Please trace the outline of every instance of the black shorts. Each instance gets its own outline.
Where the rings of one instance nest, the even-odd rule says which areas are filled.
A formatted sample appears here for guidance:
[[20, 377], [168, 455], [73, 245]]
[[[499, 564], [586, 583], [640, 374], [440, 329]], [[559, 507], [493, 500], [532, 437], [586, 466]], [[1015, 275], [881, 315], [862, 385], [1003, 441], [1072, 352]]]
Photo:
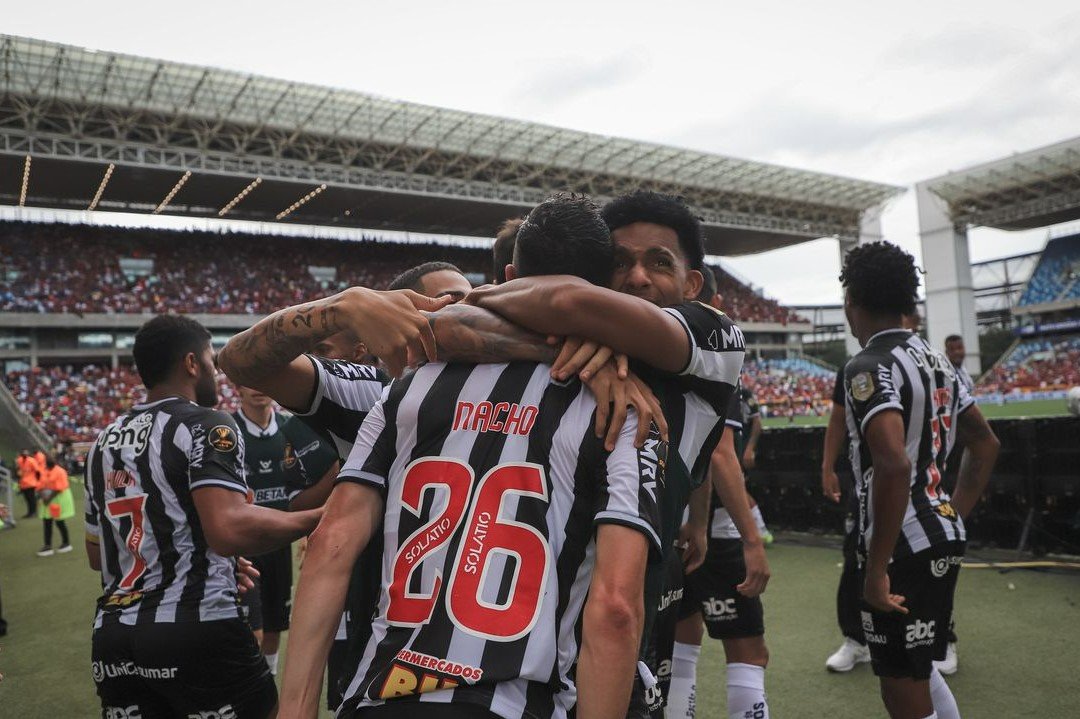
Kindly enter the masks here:
[[247, 624], [241, 618], [205, 622], [128, 626], [113, 622], [94, 631], [92, 641], [92, 674], [102, 706], [102, 717], [226, 717], [238, 719], [265, 719], [277, 704], [277, 692], [274, 680]]
[[282, 632], [288, 630], [290, 621], [292, 582], [292, 566], [291, 547], [287, 546], [272, 552], [250, 558], [260, 575], [254, 589], [242, 594], [241, 602], [246, 611], [248, 622], [253, 630], [263, 630], [271, 632]]
[[904, 605], [910, 612], [906, 615], [894, 612], [886, 614], [873, 609], [863, 601], [861, 605], [862, 624], [871, 655], [873, 672], [880, 677], [912, 678], [918, 680], [928, 679], [932, 670], [932, 661], [944, 659], [952, 613], [955, 589], [964, 549], [963, 542], [923, 551], [889, 565], [890, 592], [905, 597]]
[[764, 634], [763, 606], [759, 597], [748, 598], [737, 592], [736, 587], [745, 580], [746, 570], [741, 540], [710, 538], [705, 560], [700, 568], [686, 576], [683, 600], [680, 612], [680, 619], [701, 611], [709, 636], [714, 639], [731, 639], [760, 636]]

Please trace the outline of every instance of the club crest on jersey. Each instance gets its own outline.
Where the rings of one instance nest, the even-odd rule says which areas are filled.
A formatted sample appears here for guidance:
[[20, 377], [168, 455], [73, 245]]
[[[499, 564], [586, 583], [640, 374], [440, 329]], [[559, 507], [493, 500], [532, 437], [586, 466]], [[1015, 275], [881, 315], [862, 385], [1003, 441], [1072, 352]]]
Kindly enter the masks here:
[[294, 451], [291, 443], [286, 443], [284, 453], [283, 466], [287, 469], [294, 467], [297, 461], [297, 455]]
[[875, 388], [872, 375], [868, 372], [861, 372], [853, 377], [851, 381], [851, 393], [853, 398], [860, 402], [868, 400], [873, 394]]
[[210, 429], [207, 438], [208, 444], [214, 449], [220, 452], [230, 452], [236, 449], [238, 444], [235, 431], [230, 427], [226, 425], [216, 425]]
[[482, 401], [476, 403], [459, 401], [456, 408], [453, 426], [454, 430], [478, 432], [499, 432], [505, 434], [529, 435], [538, 413], [538, 407], [531, 405], [520, 405], [516, 403]]

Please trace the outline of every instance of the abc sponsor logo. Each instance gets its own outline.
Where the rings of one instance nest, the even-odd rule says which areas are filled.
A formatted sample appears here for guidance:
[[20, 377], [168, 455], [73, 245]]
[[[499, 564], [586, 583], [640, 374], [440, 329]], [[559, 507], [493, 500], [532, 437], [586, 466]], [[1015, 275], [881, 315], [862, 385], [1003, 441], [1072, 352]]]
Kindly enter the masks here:
[[104, 719], [144, 719], [137, 704], [126, 707], [104, 707], [103, 712]]
[[231, 704], [227, 704], [215, 710], [205, 710], [187, 714], [187, 719], [237, 719], [237, 714]]
[[725, 599], [714, 598], [702, 601], [703, 610], [707, 618], [714, 621], [730, 621], [738, 618], [738, 613], [736, 607], [736, 600], [733, 598]]
[[935, 641], [936, 627], [936, 620], [931, 620], [927, 622], [917, 619], [913, 624], [907, 624], [905, 638], [906, 648], [910, 649], [918, 646], [922, 646], [931, 644]]

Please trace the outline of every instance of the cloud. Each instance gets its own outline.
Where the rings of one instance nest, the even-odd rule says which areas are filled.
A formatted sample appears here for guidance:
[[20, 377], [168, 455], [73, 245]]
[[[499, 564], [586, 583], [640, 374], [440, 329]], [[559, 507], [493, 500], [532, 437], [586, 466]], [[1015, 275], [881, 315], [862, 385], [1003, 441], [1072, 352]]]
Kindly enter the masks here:
[[516, 99], [519, 103], [540, 108], [548, 108], [573, 101], [585, 95], [609, 90], [632, 82], [639, 78], [648, 70], [649, 64], [647, 54], [643, 49], [631, 48], [612, 56], [596, 59], [570, 58], [547, 64], [530, 79], [524, 80], [517, 89]]

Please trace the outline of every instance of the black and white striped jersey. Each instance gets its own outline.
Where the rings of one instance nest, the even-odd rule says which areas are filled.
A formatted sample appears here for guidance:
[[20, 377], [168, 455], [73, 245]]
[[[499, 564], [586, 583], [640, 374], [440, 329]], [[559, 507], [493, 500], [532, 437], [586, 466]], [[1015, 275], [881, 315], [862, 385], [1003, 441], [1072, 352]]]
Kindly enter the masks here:
[[658, 496], [662, 495], [666, 448], [655, 429], [640, 452], [633, 447], [637, 416], [628, 417], [615, 450], [608, 454], [593, 430], [596, 400], [579, 382], [554, 383], [548, 365], [521, 362], [505, 364], [429, 364], [391, 385], [387, 398], [370, 413], [338, 480], [365, 483], [383, 491], [386, 501], [383, 533], [382, 594], [371, 638], [345, 696], [342, 712], [385, 702], [462, 702], [478, 704], [503, 717], [565, 717], [577, 699], [571, 669], [578, 652], [578, 626], [595, 560], [596, 525], [615, 522], [642, 532], [659, 553]]
[[293, 413], [316, 431], [329, 434], [334, 442], [340, 457], [345, 458], [350, 452], [358, 430], [366, 415], [379, 399], [389, 381], [389, 376], [382, 370], [371, 366], [307, 355], [316, 372], [316, 383], [312, 398], [306, 407], [289, 408]]
[[845, 368], [846, 421], [850, 440], [850, 455], [860, 506], [860, 551], [864, 557], [873, 531], [872, 514], [874, 483], [873, 459], [864, 435], [869, 421], [882, 411], [897, 411], [902, 414], [907, 454], [911, 464], [911, 492], [893, 559], [899, 559], [943, 543], [966, 540], [964, 524], [949, 503], [949, 496], [941, 485], [947, 457], [955, 442], [956, 431], [954, 425], [960, 414], [975, 404], [948, 359], [918, 336], [906, 330], [896, 329], [879, 332], [869, 339], [864, 349], [849, 361]]
[[191, 494], [202, 487], [217, 487], [246, 494], [243, 439], [230, 415], [175, 397], [136, 406], [108, 426], [94, 442], [87, 456], [86, 532], [99, 539], [103, 590], [94, 627], [116, 620], [124, 624], [195, 622], [239, 617], [234, 560], [217, 555], [208, 545]]

